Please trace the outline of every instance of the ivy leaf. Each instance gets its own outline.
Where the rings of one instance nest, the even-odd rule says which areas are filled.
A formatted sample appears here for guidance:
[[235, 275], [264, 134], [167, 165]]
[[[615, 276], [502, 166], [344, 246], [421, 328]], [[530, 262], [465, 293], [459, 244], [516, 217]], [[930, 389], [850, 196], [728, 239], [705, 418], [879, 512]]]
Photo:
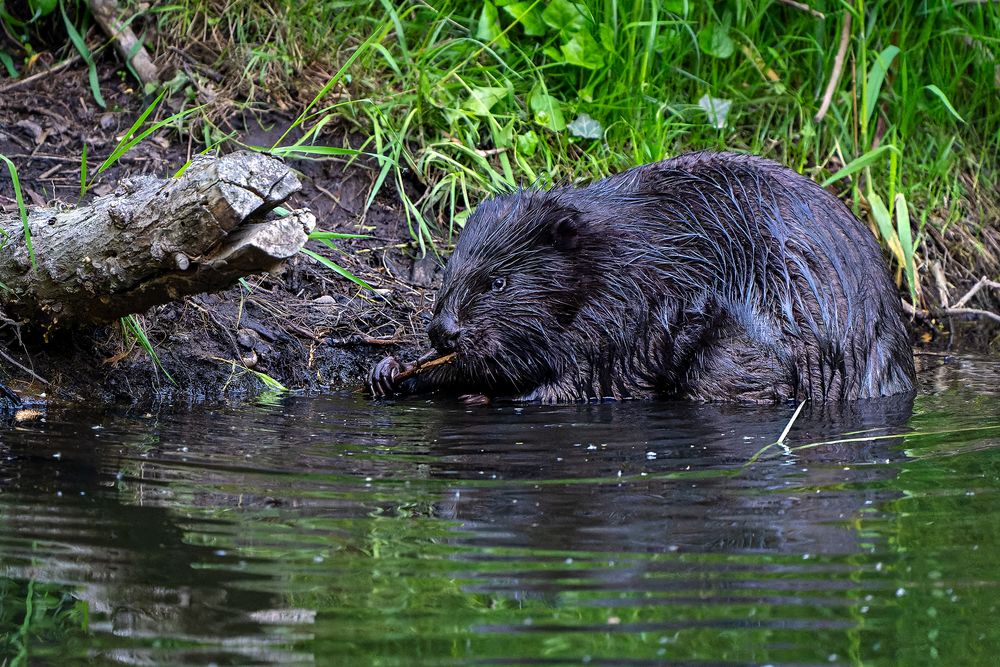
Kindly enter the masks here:
[[498, 12], [493, 2], [486, 0], [483, 4], [483, 9], [479, 21], [476, 34], [477, 38], [487, 44], [493, 44], [500, 48], [507, 49], [510, 45], [509, 39], [504, 34], [500, 25]]
[[603, 128], [599, 121], [595, 120], [586, 113], [580, 113], [577, 118], [567, 125], [568, 129], [573, 136], [589, 139], [599, 139], [603, 137]]
[[565, 35], [572, 35], [587, 27], [588, 20], [588, 14], [586, 9], [583, 5], [574, 3], [569, 0], [554, 0], [548, 3], [541, 16], [545, 24], [559, 31]]
[[592, 70], [600, 69], [604, 64], [603, 49], [594, 39], [588, 30], [582, 30], [574, 34], [572, 38], [561, 46], [561, 51], [567, 63]]
[[503, 6], [504, 11], [514, 20], [520, 23], [526, 36], [543, 36], [546, 32], [546, 25], [537, 6], [533, 7], [531, 2], [514, 2]]
[[566, 123], [562, 113], [560, 101], [556, 98], [540, 91], [536, 91], [530, 96], [529, 105], [534, 115], [535, 122], [555, 132], [560, 132], [566, 129]]
[[698, 32], [698, 40], [699, 46], [703, 52], [720, 59], [730, 58], [734, 51], [734, 43], [729, 34], [729, 29], [728, 25], [714, 23], [706, 26]]
[[539, 141], [539, 135], [533, 130], [529, 130], [528, 132], [518, 135], [516, 142], [518, 152], [525, 157], [530, 157], [535, 154]]

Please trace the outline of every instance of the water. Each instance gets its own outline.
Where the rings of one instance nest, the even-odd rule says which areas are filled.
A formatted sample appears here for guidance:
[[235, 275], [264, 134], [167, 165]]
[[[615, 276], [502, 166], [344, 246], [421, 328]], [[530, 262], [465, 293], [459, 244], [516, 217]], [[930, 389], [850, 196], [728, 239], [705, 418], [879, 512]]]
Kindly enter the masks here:
[[377, 404], [356, 396], [269, 398], [241, 407], [198, 407], [153, 413], [125, 409], [51, 408], [43, 420], [0, 426], [0, 653], [15, 664], [317, 664], [321, 665], [612, 664], [996, 664], [1000, 642], [1000, 362], [962, 358], [923, 372], [919, 397], [802, 413], [783, 447], [772, 446], [793, 409], [652, 403], [474, 408], [420, 400]]

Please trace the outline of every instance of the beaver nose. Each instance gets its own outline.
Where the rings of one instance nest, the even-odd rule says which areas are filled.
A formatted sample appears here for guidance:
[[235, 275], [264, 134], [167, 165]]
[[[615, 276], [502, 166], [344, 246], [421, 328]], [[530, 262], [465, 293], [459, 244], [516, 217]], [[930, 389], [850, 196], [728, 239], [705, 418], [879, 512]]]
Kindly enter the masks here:
[[428, 334], [432, 344], [439, 352], [450, 352], [456, 349], [461, 334], [461, 330], [455, 318], [451, 314], [443, 313], [432, 320], [428, 330]]

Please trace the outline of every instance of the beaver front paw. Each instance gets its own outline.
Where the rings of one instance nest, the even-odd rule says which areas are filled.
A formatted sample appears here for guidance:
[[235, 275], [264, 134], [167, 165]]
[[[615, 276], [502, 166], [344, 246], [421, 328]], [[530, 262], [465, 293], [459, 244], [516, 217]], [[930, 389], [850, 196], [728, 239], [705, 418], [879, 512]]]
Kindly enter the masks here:
[[369, 375], [369, 387], [374, 397], [383, 397], [392, 395], [399, 392], [399, 382], [398, 378], [405, 368], [394, 356], [388, 356], [374, 366]]

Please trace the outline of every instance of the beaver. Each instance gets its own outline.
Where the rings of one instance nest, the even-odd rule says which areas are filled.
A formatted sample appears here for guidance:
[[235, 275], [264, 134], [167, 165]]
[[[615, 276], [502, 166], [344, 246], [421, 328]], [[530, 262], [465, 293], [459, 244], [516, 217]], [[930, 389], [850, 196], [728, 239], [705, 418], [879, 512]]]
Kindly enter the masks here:
[[560, 186], [548, 190], [524, 189], [483, 201], [471, 215], [446, 266], [427, 335], [439, 353], [457, 352], [455, 360], [403, 381], [397, 379], [406, 365], [389, 356], [372, 369], [369, 381], [375, 396], [443, 389], [477, 396], [549, 403], [665, 396], [707, 401], [844, 401], [911, 392], [915, 383], [912, 351], [898, 296], [875, 238], [840, 200], [795, 171], [756, 156], [701, 151], [638, 167], [582, 187]]

